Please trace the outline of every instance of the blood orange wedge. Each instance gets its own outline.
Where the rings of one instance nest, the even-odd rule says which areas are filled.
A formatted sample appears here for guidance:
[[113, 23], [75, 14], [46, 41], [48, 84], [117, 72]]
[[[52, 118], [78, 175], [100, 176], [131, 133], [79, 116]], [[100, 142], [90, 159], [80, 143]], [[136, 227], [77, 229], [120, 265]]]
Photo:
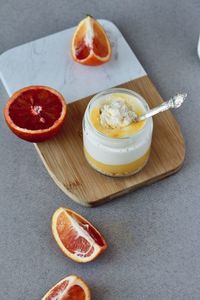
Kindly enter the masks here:
[[91, 298], [90, 290], [86, 284], [81, 278], [74, 275], [72, 275], [63, 279], [50, 289], [42, 299], [43, 300], [90, 300]]
[[58, 208], [55, 212], [52, 218], [52, 231], [55, 239], [61, 249], [68, 257], [77, 262], [83, 263], [88, 262], [93, 260], [104, 251], [108, 247], [103, 237], [97, 229], [87, 220], [80, 215], [73, 211], [69, 209], [63, 208]]
[[88, 16], [79, 23], [73, 37], [72, 42], [72, 55], [74, 60], [79, 63], [87, 65], [99, 65], [104, 63], [110, 60], [111, 56], [111, 47], [109, 39], [100, 23], [97, 20], [90, 16]]
[[19, 137], [25, 140], [32, 142], [40, 142], [50, 138], [54, 136], [59, 130], [62, 126], [66, 115], [66, 104], [64, 99], [62, 95], [57, 91], [49, 87], [43, 86], [29, 86], [18, 91], [14, 93], [8, 101], [4, 109], [4, 116], [7, 123], [10, 129]]

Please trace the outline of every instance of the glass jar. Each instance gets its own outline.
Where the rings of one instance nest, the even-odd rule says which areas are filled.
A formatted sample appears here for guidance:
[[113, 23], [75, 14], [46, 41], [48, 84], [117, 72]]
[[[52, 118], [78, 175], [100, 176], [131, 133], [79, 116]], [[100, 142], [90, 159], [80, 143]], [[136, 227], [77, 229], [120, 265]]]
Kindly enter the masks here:
[[150, 109], [145, 100], [138, 94], [131, 90], [120, 88], [114, 88], [102, 92], [94, 96], [89, 103], [86, 109], [83, 120], [83, 143], [85, 156], [89, 164], [96, 170], [103, 174], [116, 177], [131, 175], [136, 173], [144, 167], [148, 160], [150, 152], [152, 138], [153, 124], [152, 118], [145, 120], [142, 128], [134, 134], [126, 137], [114, 138], [106, 135], [95, 128], [91, 120], [91, 113], [92, 109], [101, 105], [103, 100], [113, 94], [125, 94], [128, 96], [134, 96], [143, 109], [144, 112]]

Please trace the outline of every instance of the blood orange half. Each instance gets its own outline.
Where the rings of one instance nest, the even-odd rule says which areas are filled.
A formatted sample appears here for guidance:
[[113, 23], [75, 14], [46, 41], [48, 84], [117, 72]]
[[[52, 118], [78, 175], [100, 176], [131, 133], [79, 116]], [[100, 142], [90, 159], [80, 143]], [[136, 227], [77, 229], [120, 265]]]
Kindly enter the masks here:
[[74, 275], [72, 275], [63, 279], [50, 289], [42, 299], [43, 300], [90, 300], [91, 298], [91, 294], [89, 289], [87, 285], [81, 278]]
[[64, 208], [57, 209], [52, 218], [52, 231], [55, 239], [61, 249], [68, 257], [77, 262], [85, 263], [93, 260], [104, 251], [107, 249], [107, 245], [103, 237], [97, 229], [87, 220], [72, 210]]
[[8, 101], [4, 109], [4, 116], [7, 123], [10, 129], [19, 137], [25, 140], [32, 142], [40, 142], [48, 139], [52, 137], [59, 131], [63, 124], [66, 114], [66, 104], [64, 99], [62, 95], [57, 91], [49, 87], [43, 86], [29, 86], [18, 91], [14, 93]]
[[93, 65], [93, 66], [102, 64], [110, 60], [111, 56], [111, 45], [108, 37], [106, 33], [101, 25], [97, 20], [90, 16], [88, 16], [79, 23], [75, 32], [73, 36], [72, 43], [72, 53], [73, 59], [77, 62], [81, 64], [89, 65]]

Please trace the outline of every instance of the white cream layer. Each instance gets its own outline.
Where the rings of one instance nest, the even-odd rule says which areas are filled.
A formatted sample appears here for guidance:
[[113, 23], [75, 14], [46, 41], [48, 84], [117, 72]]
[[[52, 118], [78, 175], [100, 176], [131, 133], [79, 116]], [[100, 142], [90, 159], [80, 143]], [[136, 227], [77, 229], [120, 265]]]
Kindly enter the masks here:
[[84, 142], [84, 146], [89, 154], [96, 160], [105, 164], [116, 165], [121, 165], [130, 163], [136, 160], [141, 157], [149, 150], [151, 143], [152, 127], [152, 123], [149, 123], [149, 127], [145, 130], [144, 134], [140, 140], [132, 143], [127, 146], [125, 142], [121, 142], [121, 146], [117, 145], [113, 149], [113, 138], [111, 143], [105, 146], [94, 135], [88, 128], [84, 131], [83, 138]]

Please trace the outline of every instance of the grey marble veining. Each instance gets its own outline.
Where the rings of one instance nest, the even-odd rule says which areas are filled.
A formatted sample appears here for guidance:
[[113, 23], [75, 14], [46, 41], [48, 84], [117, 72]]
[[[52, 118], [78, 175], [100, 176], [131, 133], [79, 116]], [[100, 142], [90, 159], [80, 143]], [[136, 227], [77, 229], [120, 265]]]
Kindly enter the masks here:
[[30, 85], [45, 85], [50, 86], [60, 91], [69, 102], [88, 96], [100, 91], [145, 75], [146, 73], [126, 41], [116, 26], [108, 20], [100, 20], [110, 38], [113, 52], [111, 61], [98, 67], [83, 66], [73, 61], [70, 53], [72, 36], [74, 32], [74, 28], [68, 29], [9, 50], [0, 56], [0, 77], [9, 95], [21, 88]]

